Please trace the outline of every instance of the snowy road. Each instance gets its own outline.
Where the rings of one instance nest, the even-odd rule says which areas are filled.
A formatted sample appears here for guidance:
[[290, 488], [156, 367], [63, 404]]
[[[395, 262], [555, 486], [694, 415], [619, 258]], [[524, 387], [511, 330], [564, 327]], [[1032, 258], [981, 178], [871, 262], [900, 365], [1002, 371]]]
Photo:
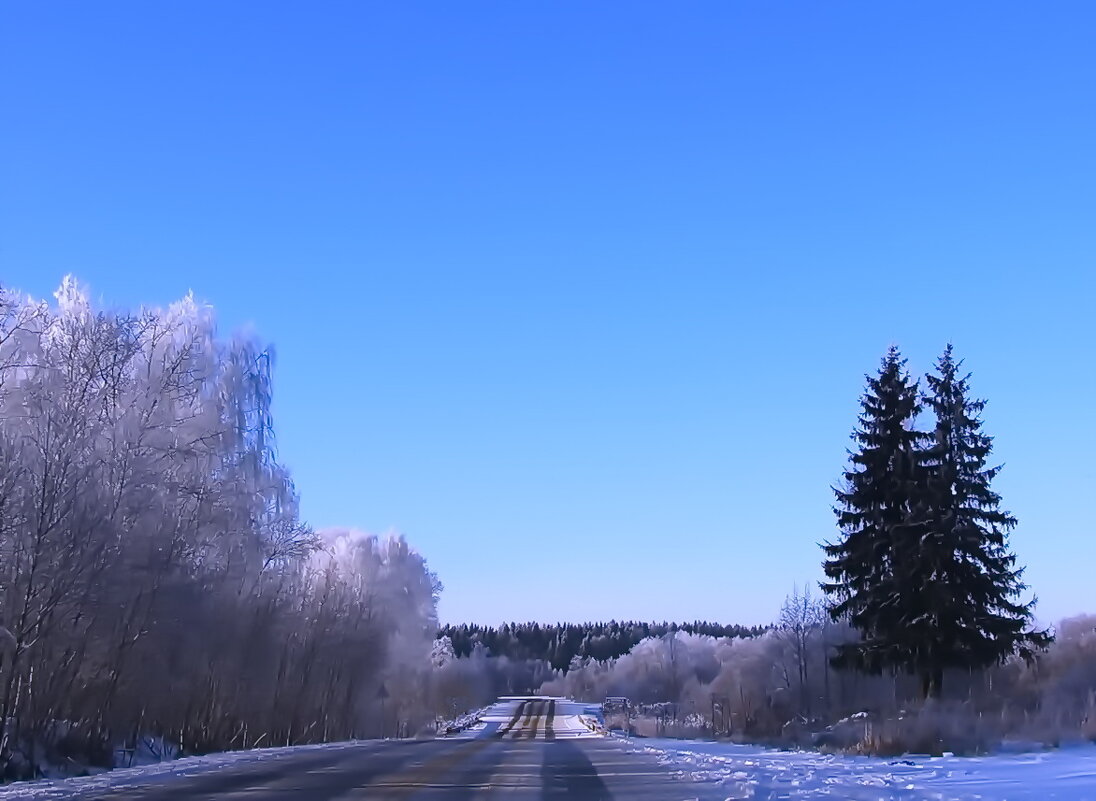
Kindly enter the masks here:
[[774, 751], [752, 746], [666, 740], [625, 740], [600, 736], [589, 728], [585, 705], [561, 699], [506, 699], [487, 710], [476, 725], [460, 733], [434, 740], [376, 741], [213, 755], [73, 780], [24, 783], [0, 789], [0, 800], [196, 801], [210, 799], [221, 801], [355, 801], [361, 799], [402, 799], [406, 801], [464, 801], [487, 798], [659, 801], [729, 801], [733, 799], [810, 801], [1096, 801], [1096, 747], [1089, 746], [1045, 752], [966, 759], [956, 757], [883, 759]]
[[0, 799], [139, 801], [200, 801], [262, 801], [269, 798], [302, 801], [353, 801], [357, 799], [404, 799], [408, 801], [452, 801], [488, 798], [550, 799], [664, 801], [668, 799], [726, 799], [715, 782], [696, 783], [667, 768], [652, 754], [633, 753], [625, 743], [593, 733], [584, 720], [585, 705], [561, 699], [508, 699], [489, 709], [477, 725], [456, 735], [431, 740], [386, 741], [220, 755], [188, 768], [188, 760], [129, 771], [117, 771], [88, 779], [29, 783], [0, 790]]

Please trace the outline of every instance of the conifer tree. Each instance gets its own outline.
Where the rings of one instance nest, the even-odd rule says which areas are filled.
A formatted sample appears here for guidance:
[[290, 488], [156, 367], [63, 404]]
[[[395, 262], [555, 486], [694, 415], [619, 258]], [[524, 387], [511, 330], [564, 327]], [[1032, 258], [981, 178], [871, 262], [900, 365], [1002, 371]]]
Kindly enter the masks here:
[[990, 487], [1001, 467], [987, 466], [993, 439], [983, 433], [981, 415], [986, 401], [969, 398], [969, 374], [961, 374], [962, 362], [955, 359], [950, 343], [936, 364], [936, 372], [926, 376], [925, 408], [935, 413], [935, 429], [921, 465], [926, 475], [926, 510], [931, 534], [923, 539], [916, 571], [919, 592], [916, 614], [905, 621], [906, 635], [914, 647], [915, 669], [921, 674], [925, 694], [938, 695], [945, 667], [985, 667], [1017, 652], [1027, 658], [1050, 642], [1047, 633], [1030, 630], [1034, 600], [1022, 604], [1018, 597], [1026, 588], [1006, 538], [1018, 521], [1000, 506], [1001, 497]]
[[912, 655], [905, 628], [917, 588], [911, 567], [916, 564], [917, 545], [925, 532], [924, 475], [920, 464], [927, 436], [913, 428], [920, 406], [918, 385], [910, 379], [898, 349], [892, 346], [884, 358], [878, 376], [868, 377], [857, 427], [851, 437], [860, 447], [851, 455], [842, 486], [834, 489], [838, 503], [835, 511], [842, 537], [839, 542], [825, 544], [824, 570], [829, 581], [820, 585], [830, 598], [830, 613], [834, 620], [846, 619], [860, 632], [861, 640], [839, 646], [833, 664], [879, 674], [885, 669], [911, 668]]

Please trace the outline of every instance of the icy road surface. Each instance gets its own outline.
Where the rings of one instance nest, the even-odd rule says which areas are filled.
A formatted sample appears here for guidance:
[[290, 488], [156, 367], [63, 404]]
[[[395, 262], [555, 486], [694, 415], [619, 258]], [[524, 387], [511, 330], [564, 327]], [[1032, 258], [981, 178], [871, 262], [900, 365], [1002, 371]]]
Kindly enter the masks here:
[[490, 798], [654, 801], [801, 800], [852, 801], [944, 801], [1096, 801], [1096, 747], [971, 759], [910, 757], [902, 760], [838, 757], [799, 752], [779, 752], [754, 747], [666, 740], [625, 740], [600, 736], [588, 727], [587, 706], [562, 699], [506, 699], [488, 709], [477, 725], [452, 736], [416, 741], [377, 741], [221, 754], [108, 773], [88, 778], [15, 784], [0, 789], [0, 801], [72, 799], [114, 801], [264, 801], [356, 801], [360, 799], [451, 801]]

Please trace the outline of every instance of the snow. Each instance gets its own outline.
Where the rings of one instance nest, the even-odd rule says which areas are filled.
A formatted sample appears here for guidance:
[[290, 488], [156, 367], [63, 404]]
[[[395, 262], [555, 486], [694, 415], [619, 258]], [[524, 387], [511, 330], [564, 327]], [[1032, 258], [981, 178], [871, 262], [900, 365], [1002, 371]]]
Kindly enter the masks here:
[[19, 782], [0, 787], [0, 801], [44, 801], [84, 799], [88, 801], [102, 797], [102, 792], [124, 787], [166, 781], [179, 777], [195, 775], [226, 767], [250, 764], [283, 757], [291, 753], [324, 750], [335, 750], [362, 746], [360, 742], [350, 741], [332, 744], [308, 745], [229, 752], [187, 758], [129, 768], [121, 768], [87, 777]]
[[[890, 759], [827, 755], [814, 752], [770, 750], [754, 746], [662, 739], [622, 739], [625, 749], [653, 756], [669, 771], [719, 788], [719, 795], [727, 800], [776, 801], [1051, 801], [1096, 801], [1096, 746], [1079, 746], [1056, 750], [980, 757], [907, 757]], [[251, 750], [188, 758], [80, 778], [17, 783], [0, 788], [0, 801], [92, 801], [110, 790], [156, 782], [283, 757], [286, 753], [363, 747], [364, 743], [345, 743]]]
[[452, 719], [441, 721], [437, 724], [438, 734], [458, 733], [470, 730], [480, 730], [484, 729], [483, 718], [490, 713], [491, 707], [485, 707], [464, 713]]
[[[552, 718], [552, 733], [556, 740], [602, 736], [599, 722], [600, 708], [595, 705], [577, 703], [567, 698], [547, 696], [508, 696], [474, 714], [472, 721], [451, 736], [466, 738], [475, 738], [492, 736], [507, 728], [513, 721], [522, 704], [527, 701], [544, 702], [553, 701], [557, 703], [555, 714]], [[523, 738], [546, 739], [548, 729], [539, 720], [529, 729], [519, 720], [512, 730], [513, 734]]]
[[630, 749], [656, 756], [661, 764], [687, 778], [718, 783], [727, 798], [757, 801], [833, 799], [852, 801], [1073, 801], [1096, 801], [1096, 746], [1080, 746], [1051, 751], [978, 757], [905, 757], [893, 759], [828, 755], [813, 752], [775, 751], [754, 746], [661, 739], [627, 741]]

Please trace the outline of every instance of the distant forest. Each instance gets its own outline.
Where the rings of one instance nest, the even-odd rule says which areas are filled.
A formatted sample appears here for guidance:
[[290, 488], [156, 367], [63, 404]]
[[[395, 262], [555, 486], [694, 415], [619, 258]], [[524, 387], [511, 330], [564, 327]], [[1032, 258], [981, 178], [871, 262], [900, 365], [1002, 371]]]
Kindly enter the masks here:
[[647, 637], [661, 637], [671, 632], [678, 632], [715, 637], [755, 637], [765, 632], [768, 627], [758, 626], [750, 627], [734, 624], [728, 625], [698, 621], [690, 623], [654, 623], [630, 621], [571, 624], [507, 623], [498, 628], [481, 626], [476, 624], [445, 625], [438, 632], [438, 639], [448, 637], [458, 658], [470, 656], [478, 643], [494, 657], [504, 656], [514, 660], [542, 660], [550, 663], [554, 669], [567, 671], [575, 657], [602, 661], [623, 656]]

